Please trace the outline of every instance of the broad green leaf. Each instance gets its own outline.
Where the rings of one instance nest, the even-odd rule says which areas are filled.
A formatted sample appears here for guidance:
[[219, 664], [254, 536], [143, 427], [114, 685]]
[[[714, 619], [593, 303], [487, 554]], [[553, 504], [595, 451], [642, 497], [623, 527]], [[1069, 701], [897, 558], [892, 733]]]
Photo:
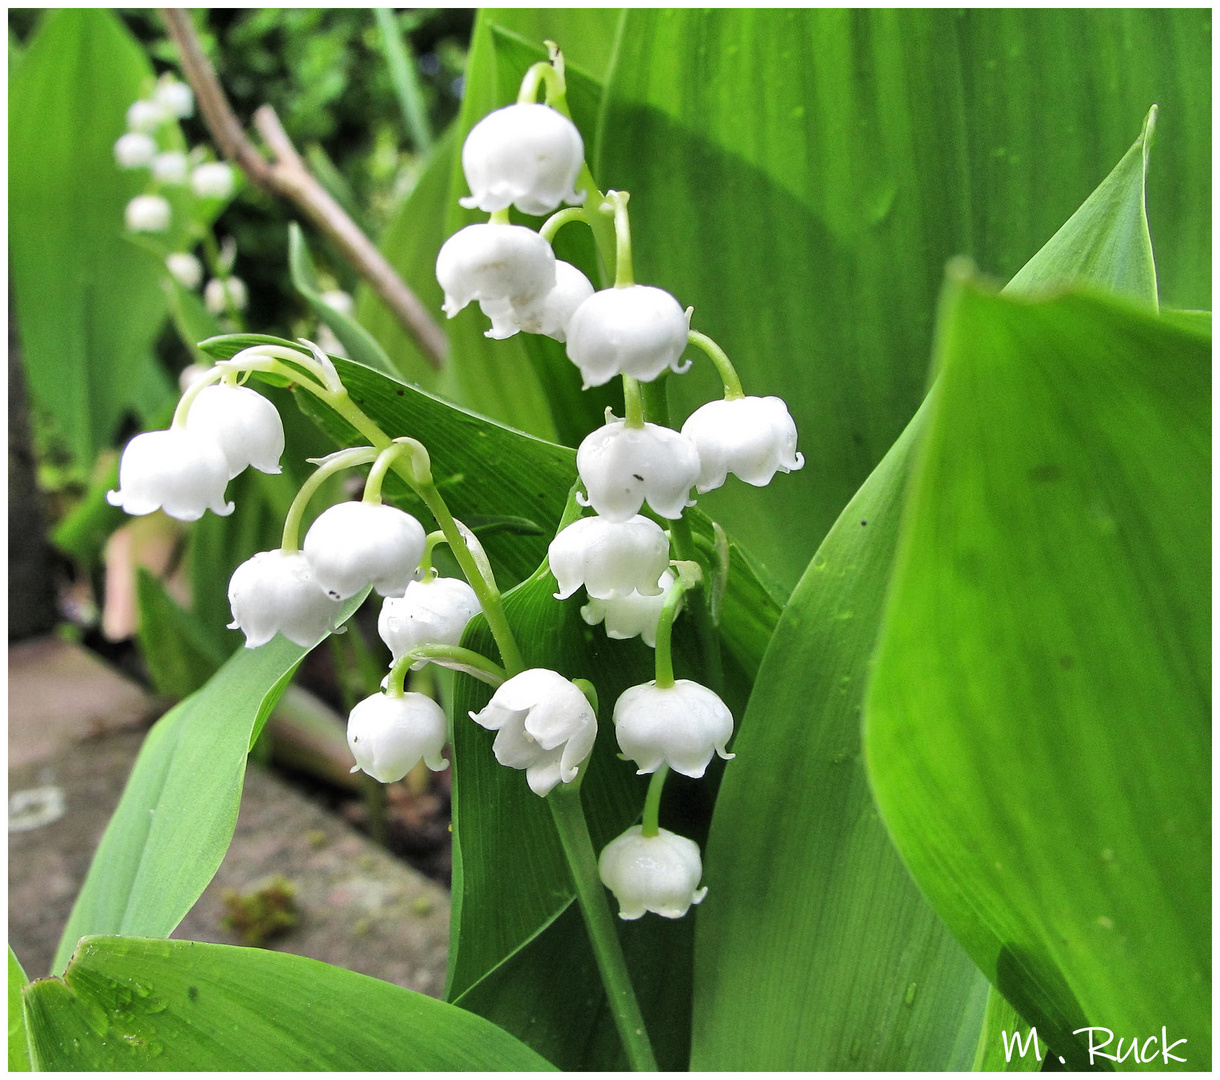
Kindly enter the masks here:
[[8, 950], [8, 1068], [10, 1072], [31, 1070], [30, 1060], [25, 1021], [23, 1013], [22, 991], [29, 981], [21, 965], [10, 946]]
[[139, 617], [138, 638], [140, 650], [153, 685], [159, 694], [178, 699], [186, 697], [205, 684], [226, 659], [223, 649], [201, 621], [194, 618], [171, 597], [159, 579], [142, 567], [138, 569], [136, 595]]
[[115, 164], [112, 146], [125, 129], [125, 111], [152, 80], [153, 70], [143, 51], [113, 12], [96, 8], [48, 10], [10, 83], [10, 249], [17, 320], [33, 408], [51, 418], [57, 435], [77, 461], [87, 467], [99, 448], [108, 444], [125, 411], [134, 406], [167, 306], [159, 281], [165, 270], [123, 236], [125, 204], [144, 187], [148, 175], [142, 170], [121, 170]]
[[324, 299], [302, 230], [295, 221], [289, 224], [289, 269], [294, 287], [309, 304], [317, 317], [331, 329], [347, 351], [349, 358], [364, 365], [389, 374], [396, 374], [393, 363], [374, 337], [353, 318], [338, 311]]
[[[160, 719], [145, 740], [119, 804], [106, 829], [63, 934], [52, 969], [62, 972], [82, 936], [105, 933], [139, 936], [168, 936], [194, 904], [216, 871], [230, 842], [238, 811], [248, 749], [297, 665], [309, 650], [278, 637], [254, 651], [241, 647], [208, 684]], [[363, 596], [346, 603], [342, 614], [350, 616]]]
[[982, 1031], [972, 1071], [1002, 1072], [1011, 1071], [1041, 1071], [1041, 1061], [1048, 1055], [1044, 1045], [1038, 1041], [1036, 1034], [993, 986], [989, 993]]
[[958, 276], [948, 285], [932, 410], [910, 492], [866, 710], [865, 743], [870, 780], [890, 833], [923, 891], [981, 969], [1070, 1066], [1087, 1062], [1080, 1029], [1092, 1024], [1129, 1036], [1167, 1029], [1191, 1069], [1210, 1067], [1210, 729], [1209, 338], [1093, 296], [1069, 294], [1043, 304], [1000, 297]]
[[24, 991], [37, 1068], [58, 1071], [542, 1071], [553, 1066], [513, 1038], [478, 1016], [392, 984], [295, 955], [233, 946], [120, 937], [84, 938], [63, 976], [36, 981]]
[[[964, 253], [1001, 278], [1014, 274], [1075, 210], [1129, 147], [1140, 116], [1159, 103], [1159, 155], [1151, 170], [1149, 217], [1157, 236], [1163, 300], [1177, 306], [1210, 307], [1210, 11], [1006, 10], [662, 9], [629, 9], [612, 71], [592, 165], [600, 184], [630, 191], [636, 279], [667, 289], [694, 310], [693, 325], [719, 340], [740, 370], [748, 393], [784, 396], [796, 420], [806, 467], [778, 481], [785, 496], [763, 500], [734, 480], [703, 503], [785, 586], [795, 582], [827, 530], [914, 413], [924, 392], [936, 300], [946, 259]], [[690, 375], [670, 381], [678, 419], [719, 392], [709, 366], [698, 359]]]

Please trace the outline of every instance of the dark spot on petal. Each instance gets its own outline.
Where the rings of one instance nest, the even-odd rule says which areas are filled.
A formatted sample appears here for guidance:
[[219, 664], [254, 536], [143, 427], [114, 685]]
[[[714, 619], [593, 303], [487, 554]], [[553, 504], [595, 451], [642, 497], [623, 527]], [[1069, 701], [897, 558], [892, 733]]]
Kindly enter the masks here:
[[644, 478], [638, 474], [632, 474], [635, 480], [640, 482], [644, 482]]

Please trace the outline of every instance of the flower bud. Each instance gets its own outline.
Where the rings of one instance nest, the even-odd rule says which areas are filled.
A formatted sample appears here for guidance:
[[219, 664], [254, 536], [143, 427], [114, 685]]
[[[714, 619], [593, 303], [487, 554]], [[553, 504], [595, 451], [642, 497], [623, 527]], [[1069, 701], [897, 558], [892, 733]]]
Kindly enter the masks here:
[[248, 302], [248, 295], [245, 283], [239, 277], [231, 276], [225, 279], [210, 279], [204, 290], [204, 301], [206, 309], [213, 315], [223, 314], [227, 308], [226, 293], [234, 309], [239, 311], [244, 310]]
[[186, 155], [180, 151], [168, 151], [156, 155], [152, 162], [152, 173], [153, 179], [160, 183], [174, 185], [186, 183], [188, 168]]
[[[429, 581], [412, 581], [401, 598], [389, 597], [384, 600], [378, 620], [378, 633], [396, 661], [412, 648], [426, 644], [460, 645], [463, 632], [470, 619], [481, 610], [476, 594], [469, 584], [458, 578], [437, 577]], [[414, 667], [421, 667], [426, 661], [421, 661]]]
[[548, 214], [562, 202], [579, 203], [585, 196], [573, 189], [584, 158], [583, 140], [573, 122], [549, 106], [533, 103], [513, 104], [488, 114], [472, 128], [462, 149], [462, 167], [472, 195], [459, 201], [466, 208], [494, 212], [514, 204], [522, 213], [533, 215]]
[[245, 635], [247, 648], [254, 648], [269, 642], [278, 631], [287, 639], [303, 647], [311, 647], [333, 628], [340, 609], [340, 602], [327, 594], [317, 583], [303, 554], [278, 549], [259, 553], [239, 566], [231, 577], [228, 594], [234, 621], [230, 625], [230, 629], [241, 629]]
[[598, 865], [600, 879], [614, 894], [620, 905], [620, 919], [637, 920], [648, 910], [668, 918], [679, 918], [706, 896], [707, 888], [697, 888], [703, 871], [697, 843], [661, 828], [655, 836], [644, 837], [641, 825], [634, 825], [607, 845], [602, 851]]
[[230, 479], [251, 465], [263, 473], [276, 474], [281, 472], [279, 460], [284, 450], [285, 439], [282, 421], [275, 407], [267, 398], [247, 387], [228, 385], [212, 385], [201, 390], [191, 404], [186, 421], [187, 429], [218, 444], [227, 458]]
[[668, 569], [660, 578], [658, 585], [661, 592], [656, 596], [642, 595], [636, 590], [625, 596], [612, 599], [601, 599], [591, 598], [580, 610], [582, 618], [588, 625], [596, 625], [604, 621], [606, 636], [615, 639], [629, 639], [638, 635], [648, 647], [655, 648], [658, 625], [665, 601], [665, 593], [675, 580], [674, 576]]
[[432, 771], [441, 771], [450, 764], [441, 754], [449, 733], [445, 713], [435, 701], [419, 693], [409, 692], [397, 697], [377, 693], [359, 702], [352, 710], [348, 720], [347, 741], [359, 769], [383, 784], [399, 781], [423, 759]]
[[638, 774], [653, 773], [665, 763], [676, 771], [694, 778], [702, 777], [715, 752], [727, 760], [734, 757], [724, 749], [733, 732], [733, 718], [726, 705], [713, 691], [689, 680], [677, 680], [673, 686], [666, 688], [656, 686], [655, 681], [629, 688], [617, 700], [613, 716], [619, 746], [625, 756], [638, 764]]
[[575, 310], [595, 292], [590, 282], [582, 272], [567, 262], [556, 260], [556, 284], [541, 299], [523, 308], [516, 308], [510, 300], [480, 301], [480, 306], [493, 325], [485, 336], [495, 339], [508, 338], [521, 331], [546, 335], [561, 342], [566, 341], [566, 328]]
[[680, 370], [679, 361], [688, 340], [689, 326], [686, 314], [672, 295], [652, 286], [633, 285], [599, 291], [579, 306], [572, 316], [567, 329], [567, 354], [582, 372], [585, 388], [602, 385], [619, 375], [628, 375], [643, 381], [651, 381], [667, 369]]
[[422, 558], [426, 541], [425, 530], [414, 517], [392, 506], [362, 502], [344, 502], [332, 506], [319, 515], [308, 531], [302, 544], [302, 550], [320, 586], [334, 597], [344, 600], [371, 585], [383, 596], [403, 596]]
[[657, 582], [669, 564], [669, 541], [662, 529], [653, 521], [638, 515], [624, 522], [613, 522], [601, 517], [580, 518], [559, 532], [547, 550], [550, 568], [560, 586], [555, 598], [564, 600], [583, 585], [591, 598], [606, 599], [625, 597], [635, 590], [643, 595], [655, 595], [660, 591]]
[[127, 205], [125, 212], [126, 227], [133, 232], [164, 232], [169, 228], [171, 217], [171, 208], [169, 202], [161, 196], [145, 194], [134, 197]]
[[116, 161], [119, 166], [126, 169], [146, 167], [152, 163], [156, 155], [156, 143], [150, 136], [142, 132], [128, 132], [117, 140], [114, 147]]
[[439, 252], [436, 267], [437, 278], [445, 293], [444, 312], [452, 319], [471, 301], [511, 301], [516, 306], [527, 307], [547, 294], [556, 283], [556, 261], [550, 244], [538, 234], [522, 226], [488, 223], [467, 226], [449, 238]]
[[194, 110], [194, 97], [191, 87], [186, 83], [167, 73], [159, 81], [154, 91], [153, 100], [171, 116], [181, 119], [191, 116]]
[[189, 253], [178, 252], [168, 255], [166, 259], [166, 266], [170, 273], [184, 288], [193, 290], [200, 285], [203, 275], [203, 268], [198, 258]]
[[228, 465], [223, 451], [215, 442], [182, 428], [176, 428], [139, 434], [128, 443], [121, 456], [119, 470], [119, 490], [107, 492], [107, 501], [133, 515], [145, 515], [162, 508], [169, 516], [185, 521], [198, 520], [208, 508], [221, 517], [230, 514], [234, 508], [232, 502], [225, 502], [224, 495], [229, 478]]
[[556, 672], [545, 669], [529, 669], [507, 680], [496, 690], [487, 706], [478, 713], [471, 712], [470, 717], [486, 729], [498, 731], [492, 749], [498, 762], [509, 767], [526, 770], [527, 783], [536, 795], [545, 796], [560, 782], [570, 782], [576, 778], [580, 764], [589, 756], [596, 738], [596, 716], [586, 697], [576, 685]]
[[191, 185], [195, 195], [201, 198], [227, 199], [233, 194], [235, 186], [235, 177], [232, 167], [224, 162], [208, 162], [196, 166], [191, 175]]
[[152, 133], [170, 118], [164, 106], [154, 101], [141, 100], [134, 103], [129, 107], [126, 116], [128, 130], [133, 132]]
[[701, 464], [697, 489], [701, 494], [722, 486], [729, 471], [753, 486], [766, 486], [777, 471], [788, 472], [802, 468], [804, 457], [796, 451], [797, 431], [786, 405], [781, 398], [772, 396], [716, 400], [703, 405], [690, 415], [681, 430], [697, 447]]
[[577, 454], [577, 470], [588, 494], [588, 503], [603, 517], [611, 521], [625, 521], [638, 514], [644, 500], [658, 515], [671, 519], [679, 518], [684, 508], [694, 503], [687, 496], [700, 474], [700, 460], [694, 444], [676, 431], [648, 422], [640, 428], [628, 427], [624, 420], [612, 420], [609, 415], [607, 424], [591, 433], [582, 441]]

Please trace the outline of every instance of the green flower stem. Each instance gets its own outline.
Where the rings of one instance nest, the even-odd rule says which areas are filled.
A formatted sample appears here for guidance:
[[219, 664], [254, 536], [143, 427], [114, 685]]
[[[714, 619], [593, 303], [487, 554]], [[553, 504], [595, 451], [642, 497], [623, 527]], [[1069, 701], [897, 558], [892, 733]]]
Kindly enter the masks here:
[[299, 531], [305, 508], [311, 498], [328, 478], [341, 470], [358, 466], [375, 460], [378, 452], [369, 447], [357, 447], [335, 453], [323, 459], [316, 459], [320, 466], [302, 485], [292, 502], [286, 516], [282, 535], [281, 548], [286, 552], [296, 552], [299, 548]]
[[624, 374], [622, 377], [625, 408], [625, 425], [629, 428], [643, 428], [645, 422], [643, 401], [641, 394], [641, 385], [639, 380]]
[[499, 210], [490, 212], [488, 224], [510, 224], [510, 212], [508, 206]]
[[566, 82], [564, 77], [562, 57], [558, 56], [558, 62], [554, 67], [551, 62], [540, 61], [531, 66], [527, 71], [520, 86], [517, 103], [522, 104], [536, 103], [538, 88], [545, 83], [546, 95], [546, 103], [567, 116], [566, 95]]
[[443, 532], [438, 530], [428, 534], [425, 540], [425, 547], [419, 568], [422, 572], [421, 582], [429, 582], [437, 576], [436, 572], [432, 565], [432, 557], [434, 549], [439, 543], [446, 542]]
[[403, 697], [405, 678], [411, 665], [421, 660], [450, 660], [462, 670], [473, 677], [497, 687], [507, 679], [504, 669], [479, 653], [462, 647], [437, 643], [416, 646], [405, 653], [391, 666], [386, 689], [387, 697]]
[[184, 393], [175, 410], [171, 424], [172, 428], [183, 428], [191, 405], [200, 392], [208, 386], [217, 383], [228, 374], [223, 368], [214, 367], [196, 379]]
[[578, 899], [612, 1013], [631, 1067], [634, 1071], [656, 1071], [658, 1067], [632, 985], [605, 890], [598, 873], [597, 861], [583, 811], [579, 792], [561, 784], [547, 798], [571, 871]]
[[[406, 453], [412, 456], [421, 455], [422, 472], [430, 475], [430, 462], [425, 448], [418, 441], [411, 439], [395, 439], [391, 445], [379, 453], [371, 468], [364, 488], [363, 501], [374, 504], [381, 504], [382, 500], [381, 492], [385, 476], [397, 456]], [[414, 473], [421, 473], [420, 464], [414, 460], [410, 464]]]
[[631, 287], [634, 283], [632, 257], [632, 248], [628, 208], [629, 193], [622, 191], [611, 191], [606, 193], [605, 201], [601, 205], [602, 214], [613, 213], [615, 239], [615, 288]]
[[745, 396], [740, 379], [735, 368], [722, 348], [709, 336], [700, 332], [691, 330], [688, 335], [689, 342], [700, 347], [712, 360], [721, 378], [724, 389], [724, 398], [731, 401]]
[[655, 660], [655, 686], [665, 689], [674, 686], [671, 643], [673, 622], [677, 615], [683, 594], [702, 583], [703, 575], [698, 563], [691, 561], [678, 561], [674, 565], [677, 577], [666, 593], [656, 633]]
[[541, 237], [551, 243], [559, 229], [569, 222], [576, 221], [588, 221], [584, 207], [574, 206], [558, 211], [550, 216], [543, 224], [538, 231]]
[[650, 782], [643, 811], [641, 835], [645, 837], [654, 837], [658, 835], [659, 829], [659, 808], [663, 787], [670, 770], [668, 765], [662, 764], [652, 776]]

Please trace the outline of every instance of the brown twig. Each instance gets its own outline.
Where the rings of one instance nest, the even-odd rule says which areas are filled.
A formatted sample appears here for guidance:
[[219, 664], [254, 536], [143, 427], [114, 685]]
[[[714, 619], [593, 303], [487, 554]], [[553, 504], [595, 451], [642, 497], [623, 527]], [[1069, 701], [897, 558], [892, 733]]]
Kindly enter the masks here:
[[275, 158], [269, 163], [247, 137], [228, 100], [212, 66], [203, 51], [187, 9], [159, 9], [169, 33], [179, 49], [183, 71], [194, 92], [202, 118], [224, 156], [239, 166], [256, 185], [291, 202], [327, 237], [387, 305], [436, 370], [444, 366], [448, 348], [445, 334], [407, 285], [354, 221], [309, 172], [271, 107], [265, 104], [254, 114], [254, 123]]

